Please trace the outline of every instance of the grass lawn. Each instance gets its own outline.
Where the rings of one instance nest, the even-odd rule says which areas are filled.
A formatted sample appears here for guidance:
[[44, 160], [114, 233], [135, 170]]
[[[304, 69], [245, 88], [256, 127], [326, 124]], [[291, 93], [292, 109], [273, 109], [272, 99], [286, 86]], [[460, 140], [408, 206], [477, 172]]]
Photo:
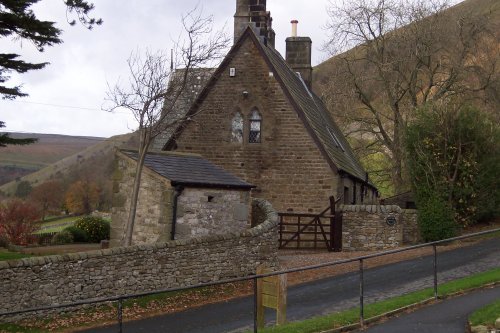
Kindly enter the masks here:
[[472, 326], [477, 326], [482, 325], [486, 326], [490, 328], [494, 328], [495, 322], [500, 316], [500, 300], [497, 301], [478, 310], [472, 314], [469, 318], [469, 320]]
[[67, 227], [74, 225], [74, 223], [82, 216], [78, 216], [74, 217], [68, 217], [60, 219], [54, 220], [48, 222], [44, 222], [40, 224], [40, 230], [34, 233], [36, 234], [55, 233], [61, 231]]
[[[359, 322], [359, 308], [354, 308], [349, 310], [329, 315], [319, 317], [315, 317], [301, 322], [293, 322], [285, 325], [266, 328], [258, 332], [273, 333], [313, 333], [355, 324]], [[382, 315], [401, 308], [427, 300], [433, 297], [433, 289], [429, 288], [421, 291], [415, 292], [365, 306], [365, 318], [370, 318]], [[443, 297], [447, 296], [470, 289], [477, 288], [495, 282], [500, 282], [500, 268], [443, 284], [438, 286], [439, 296]]]
[[4, 261], [11, 260], [20, 259], [30, 257], [32, 256], [28, 254], [23, 254], [15, 252], [10, 252], [6, 250], [5, 251], [1, 250], [0, 251], [0, 261]]
[[47, 331], [36, 328], [32, 328], [24, 327], [14, 324], [0, 324], [0, 333], [9, 333], [13, 332], [20, 333], [43, 333]]

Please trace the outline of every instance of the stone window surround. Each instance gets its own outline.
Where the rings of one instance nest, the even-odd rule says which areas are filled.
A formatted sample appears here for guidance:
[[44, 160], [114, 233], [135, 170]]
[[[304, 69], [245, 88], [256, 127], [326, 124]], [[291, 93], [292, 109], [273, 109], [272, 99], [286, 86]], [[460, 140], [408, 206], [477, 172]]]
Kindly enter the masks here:
[[250, 114], [249, 123], [248, 143], [261, 143], [262, 125], [262, 116], [258, 109], [257, 107], [253, 108]]
[[[245, 106], [239, 106], [235, 107], [233, 112], [229, 120], [229, 125], [230, 143], [234, 145], [240, 145], [242, 144], [257, 147], [264, 141], [263, 134], [264, 131], [263, 126], [263, 119], [262, 108], [253, 103], [251, 107]], [[233, 139], [234, 135], [234, 129], [233, 124], [238, 114], [240, 115], [243, 120], [243, 141], [241, 142]], [[259, 141], [253, 143], [250, 139], [250, 133], [251, 129], [252, 121], [258, 121], [260, 126], [260, 132]], [[252, 119], [254, 112], [258, 112], [257, 113], [260, 119]]]
[[232, 118], [231, 125], [231, 142], [240, 144], [243, 143], [244, 139], [244, 117], [240, 111], [241, 110], [237, 110]]

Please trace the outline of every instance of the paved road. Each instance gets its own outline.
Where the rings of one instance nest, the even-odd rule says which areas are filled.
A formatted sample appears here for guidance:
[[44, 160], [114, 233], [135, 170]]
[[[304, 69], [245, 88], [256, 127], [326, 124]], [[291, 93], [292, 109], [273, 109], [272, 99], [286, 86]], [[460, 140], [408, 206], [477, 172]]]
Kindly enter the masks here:
[[[159, 317], [124, 323], [124, 332], [138, 332], [201, 333], [238, 332], [250, 328], [253, 322], [253, 307], [252, 298], [246, 297], [215, 304]], [[300, 320], [357, 306], [359, 301], [359, 277], [357, 273], [350, 273], [289, 288], [287, 316], [289, 320]], [[374, 268], [365, 272], [365, 302], [369, 303], [433, 286], [432, 267], [432, 256], [412, 260]], [[490, 269], [500, 267], [500, 242], [496, 239], [490, 239], [474, 245], [439, 254], [438, 261], [440, 283], [459, 278]], [[116, 326], [101, 328], [84, 331], [92, 333], [117, 332]], [[266, 318], [270, 322], [273, 318], [272, 313], [267, 313]]]
[[466, 295], [446, 300], [440, 303], [431, 306], [425, 307], [417, 311], [388, 321], [388, 322], [375, 326], [363, 331], [365, 333], [396, 333], [407, 332], [430, 333], [464, 333], [468, 316], [477, 309], [495, 301], [500, 299], [500, 287], [495, 288], [477, 291]]

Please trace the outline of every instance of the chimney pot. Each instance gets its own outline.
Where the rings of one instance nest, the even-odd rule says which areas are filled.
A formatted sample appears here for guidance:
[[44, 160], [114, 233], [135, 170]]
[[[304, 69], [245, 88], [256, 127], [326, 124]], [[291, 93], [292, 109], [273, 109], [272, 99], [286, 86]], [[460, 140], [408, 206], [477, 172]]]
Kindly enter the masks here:
[[291, 21], [292, 27], [292, 33], [291, 37], [297, 37], [297, 26], [299, 22], [298, 20], [293, 20]]

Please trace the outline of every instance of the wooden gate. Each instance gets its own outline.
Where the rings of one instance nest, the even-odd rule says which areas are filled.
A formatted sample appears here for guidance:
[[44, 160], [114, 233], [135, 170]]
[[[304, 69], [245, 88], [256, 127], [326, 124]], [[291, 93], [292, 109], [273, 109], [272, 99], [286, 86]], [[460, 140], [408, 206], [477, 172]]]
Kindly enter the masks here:
[[330, 205], [319, 214], [297, 213], [285, 212], [287, 213], [278, 213], [279, 219], [279, 249], [318, 249], [325, 248], [329, 251], [341, 252], [342, 248], [342, 215], [335, 212], [335, 206], [336, 202], [333, 196], [330, 199]]

